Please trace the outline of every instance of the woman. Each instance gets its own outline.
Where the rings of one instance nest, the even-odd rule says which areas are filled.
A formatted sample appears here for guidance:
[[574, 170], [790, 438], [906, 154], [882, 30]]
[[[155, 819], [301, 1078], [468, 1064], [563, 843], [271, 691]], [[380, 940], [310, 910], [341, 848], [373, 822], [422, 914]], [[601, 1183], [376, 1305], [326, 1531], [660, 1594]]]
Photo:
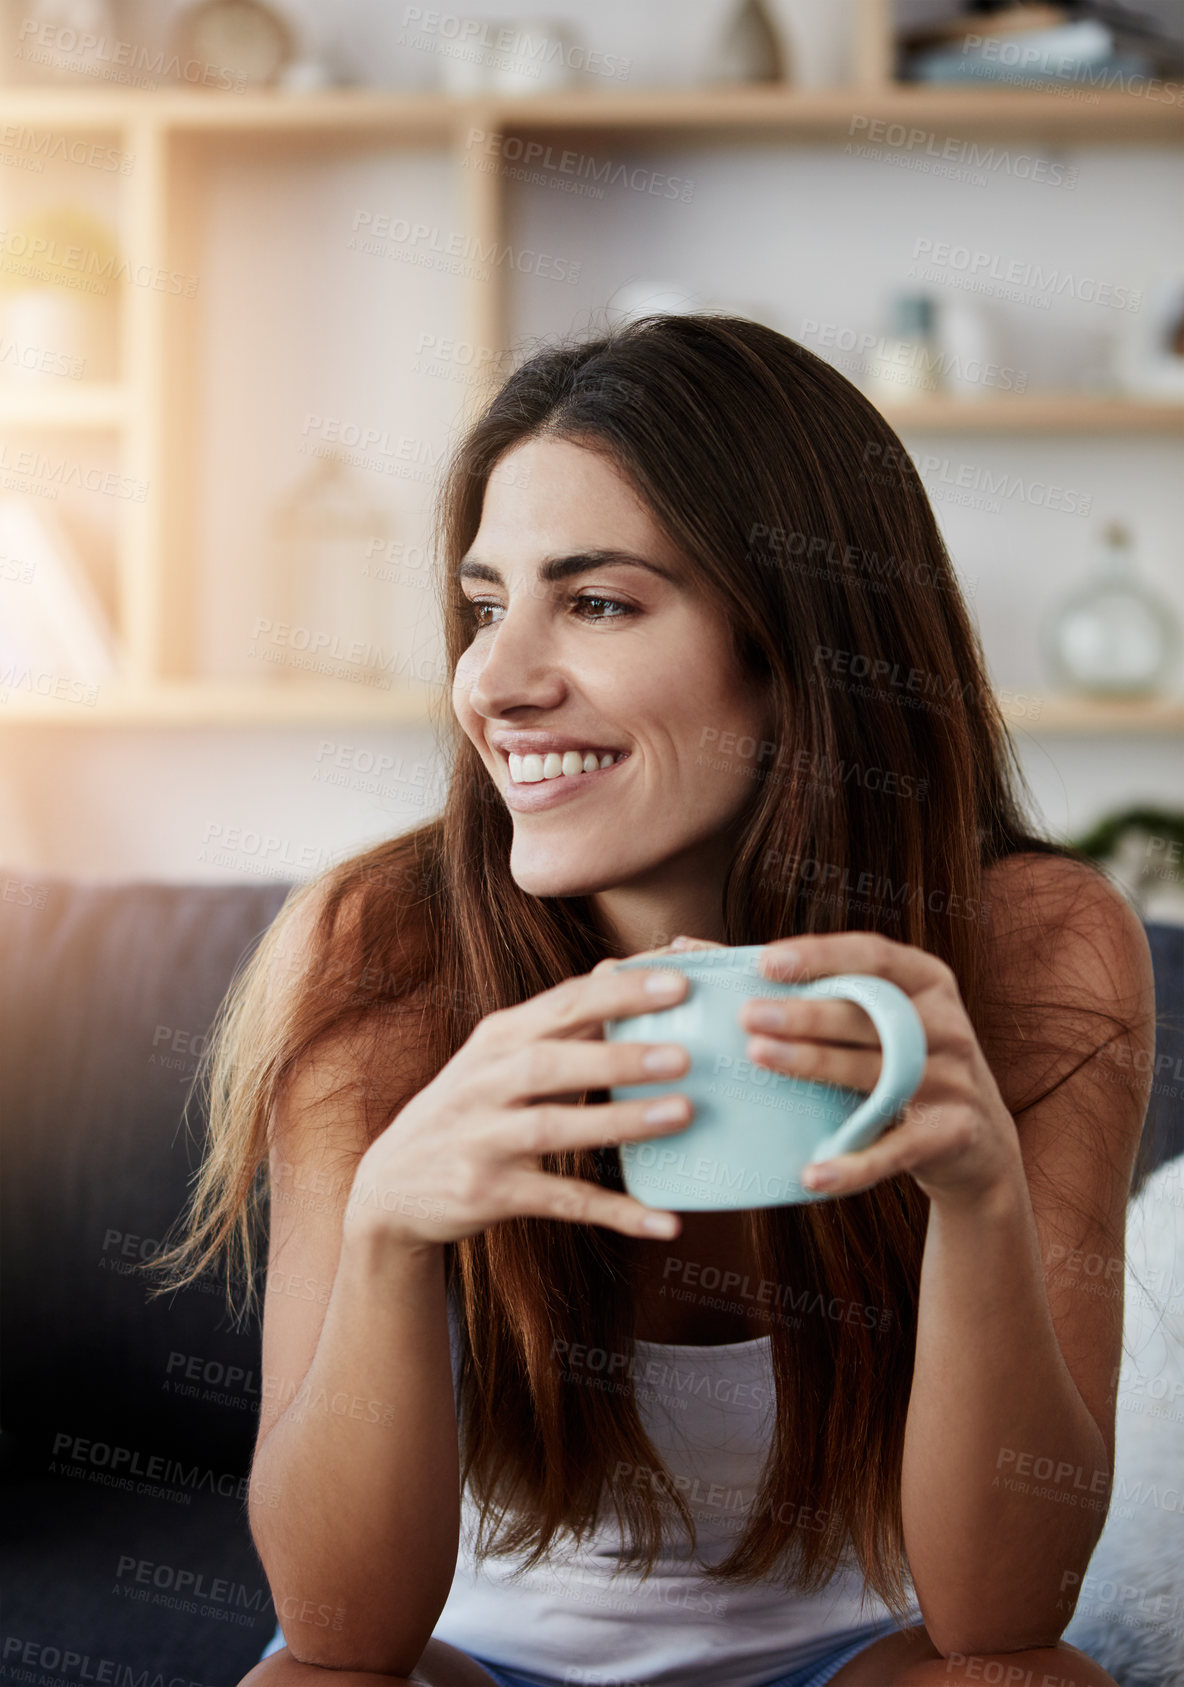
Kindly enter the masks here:
[[[1114, 1079], [1149, 1068], [1150, 958], [1138, 923], [1101, 877], [1025, 828], [983, 662], [926, 497], [896, 437], [869, 403], [828, 365], [770, 329], [738, 318], [655, 316], [595, 342], [541, 350], [512, 375], [458, 450], [442, 499], [443, 601], [456, 749], [443, 816], [339, 866], [291, 897], [228, 1004], [212, 1068], [212, 1143], [172, 1281], [200, 1272], [228, 1244], [253, 1265], [255, 1172], [271, 1157], [261, 1425], [252, 1472], [251, 1523], [286, 1639], [246, 1677], [251, 1684], [406, 1681], [449, 1687], [550, 1682], [872, 1687], [965, 1679], [1097, 1684], [1112, 1678], [1059, 1639], [1104, 1518], [1112, 1454], [1122, 1294], [1092, 1295], [1055, 1267], [1072, 1247], [1121, 1261], [1125, 1204], [1147, 1092]], [[623, 1194], [614, 1144], [684, 1129], [684, 1049], [604, 1040], [602, 1023], [681, 996], [649, 994], [650, 969], [614, 972], [614, 958], [665, 950], [676, 933], [701, 943], [763, 943], [769, 978], [877, 972], [908, 991], [925, 1025], [930, 1057], [916, 1101], [876, 1144], [812, 1173], [832, 1200], [746, 1211], [658, 1215]], [[751, 1055], [774, 1071], [870, 1090], [879, 1064], [870, 1022], [849, 1003], [765, 1001], [745, 1008]], [[609, 1086], [641, 1082], [673, 1106], [609, 1102]]]

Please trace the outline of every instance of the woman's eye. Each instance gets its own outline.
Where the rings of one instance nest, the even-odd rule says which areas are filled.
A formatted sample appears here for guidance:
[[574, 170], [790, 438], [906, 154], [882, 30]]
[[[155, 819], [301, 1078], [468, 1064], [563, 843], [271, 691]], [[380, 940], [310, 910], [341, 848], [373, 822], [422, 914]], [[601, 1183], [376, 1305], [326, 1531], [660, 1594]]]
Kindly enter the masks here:
[[635, 612], [634, 608], [618, 600], [614, 600], [598, 594], [588, 594], [576, 597], [572, 600], [573, 604], [586, 605], [607, 605], [612, 610], [619, 612], [607, 615], [593, 615], [589, 618], [594, 620], [622, 618]]
[[[622, 618], [636, 613], [634, 607], [619, 600], [615, 600], [599, 594], [586, 594], [570, 598], [570, 607], [582, 606], [577, 611], [581, 617], [595, 621]], [[495, 601], [468, 599], [466, 611], [469, 620], [477, 629], [493, 624], [492, 619], [486, 617], [485, 611], [500, 610], [504, 607]], [[597, 613], [598, 608], [607, 609], [608, 613]], [[584, 609], [585, 604], [593, 607], [591, 611]]]

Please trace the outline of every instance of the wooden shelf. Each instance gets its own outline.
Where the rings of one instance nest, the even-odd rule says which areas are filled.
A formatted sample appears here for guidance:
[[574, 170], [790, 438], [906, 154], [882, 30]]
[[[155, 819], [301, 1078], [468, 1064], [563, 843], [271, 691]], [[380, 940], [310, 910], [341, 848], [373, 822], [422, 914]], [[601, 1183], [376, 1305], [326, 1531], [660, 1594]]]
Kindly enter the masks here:
[[1103, 701], [1062, 695], [1026, 696], [1013, 700], [1005, 694], [1001, 700], [1004, 716], [1013, 731], [1037, 738], [1045, 735], [1086, 736], [1124, 734], [1170, 734], [1184, 731], [1184, 698], [1177, 697]]
[[116, 384], [77, 382], [57, 378], [52, 385], [47, 382], [36, 385], [0, 384], [0, 426], [14, 428], [108, 430], [120, 428], [127, 419], [129, 411], [128, 393]]
[[186, 134], [365, 135], [379, 133], [446, 142], [473, 124], [512, 131], [697, 132], [765, 132], [809, 138], [850, 134], [853, 117], [963, 134], [1038, 135], [1052, 140], [1150, 144], [1184, 142], [1184, 107], [1120, 92], [1101, 92], [1087, 100], [1042, 90], [887, 84], [822, 90], [774, 87], [571, 90], [526, 96], [461, 98], [439, 94], [341, 90], [298, 95], [279, 92], [222, 93], [175, 90], [144, 91], [18, 87], [4, 91], [6, 122], [41, 128], [107, 132], [146, 127]]
[[266, 92], [221, 95], [180, 89], [146, 91], [61, 88], [55, 85], [43, 88], [23, 87], [4, 89], [5, 122], [33, 129], [112, 133], [134, 129], [186, 133], [299, 133], [404, 131], [448, 141], [474, 103], [433, 94], [336, 91], [300, 95]]
[[971, 434], [1074, 435], [1179, 435], [1184, 433], [1184, 404], [1122, 397], [1106, 398], [1083, 394], [1040, 393], [1013, 397], [992, 397], [969, 401], [936, 395], [905, 403], [878, 406], [897, 432], [929, 432]]
[[[94, 705], [32, 697], [18, 691], [0, 695], [0, 725], [103, 726], [180, 729], [192, 727], [325, 727], [351, 725], [373, 728], [418, 726], [431, 727], [440, 716], [433, 708], [434, 694], [427, 688], [352, 687], [294, 683], [271, 687], [196, 681], [164, 683], [151, 687], [102, 689]], [[1160, 735], [1184, 731], [1184, 697], [1105, 702], [1059, 695], [1002, 695], [1003, 716], [1014, 731], [1033, 737], [1132, 734]]]
[[356, 725], [373, 727], [431, 725], [431, 694], [427, 689], [327, 686], [314, 683], [277, 684], [273, 687], [193, 681], [138, 687], [102, 687], [94, 704], [44, 698], [15, 690], [6, 695], [0, 689], [0, 725], [114, 726], [180, 728], [194, 727], [321, 726]]
[[[876, 87], [815, 90], [769, 87], [655, 90], [606, 94], [551, 94], [490, 103], [488, 110], [495, 122], [509, 130], [722, 131], [766, 133], [807, 138], [851, 137], [853, 117], [956, 134], [1038, 135], [1053, 140], [1076, 139], [1111, 142], [1184, 141], [1184, 111], [1167, 103], [1158, 105], [1121, 93], [1098, 96], [1096, 105], [1038, 91], [923, 87], [890, 83]], [[862, 126], [856, 136], [865, 141], [871, 138]]]

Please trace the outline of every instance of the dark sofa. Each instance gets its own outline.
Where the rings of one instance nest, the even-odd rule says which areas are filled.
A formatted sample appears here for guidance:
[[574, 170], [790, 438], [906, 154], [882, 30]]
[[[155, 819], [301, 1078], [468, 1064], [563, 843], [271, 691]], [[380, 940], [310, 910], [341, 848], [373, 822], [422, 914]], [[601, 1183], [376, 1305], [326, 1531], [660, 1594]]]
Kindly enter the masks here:
[[88, 887], [9, 874], [0, 878], [3, 975], [0, 1015], [0, 1145], [2, 1149], [0, 1320], [0, 1453], [3, 1487], [0, 1682], [56, 1677], [83, 1682], [235, 1684], [257, 1659], [276, 1625], [267, 1585], [249, 1534], [242, 1482], [250, 1461], [259, 1394], [259, 1327], [236, 1332], [213, 1285], [147, 1301], [145, 1274], [131, 1268], [155, 1249], [183, 1207], [201, 1148], [180, 1126], [180, 1113], [201, 1042], [238, 963], [275, 916], [287, 886], [179, 887], [152, 884]]
[[[233, 1687], [258, 1657], [276, 1620], [248, 1530], [245, 1494], [259, 1394], [259, 1327], [236, 1331], [213, 1284], [149, 1302], [135, 1261], [152, 1253], [181, 1211], [201, 1152], [202, 1119], [195, 1118], [192, 1138], [180, 1126], [181, 1109], [203, 1039], [233, 973], [280, 908], [287, 885], [183, 886], [144, 884], [88, 886], [0, 871], [0, 1224], [0, 1517], [0, 1683], [56, 1678], [79, 1684], [110, 1681], [141, 1687]], [[1149, 928], [1162, 999], [1173, 1021], [1161, 1030], [1160, 1054], [1179, 1072], [1184, 929]], [[1144, 1137], [1137, 1180], [1184, 1148], [1180, 1103], [1167, 1083], [1159, 1085]]]

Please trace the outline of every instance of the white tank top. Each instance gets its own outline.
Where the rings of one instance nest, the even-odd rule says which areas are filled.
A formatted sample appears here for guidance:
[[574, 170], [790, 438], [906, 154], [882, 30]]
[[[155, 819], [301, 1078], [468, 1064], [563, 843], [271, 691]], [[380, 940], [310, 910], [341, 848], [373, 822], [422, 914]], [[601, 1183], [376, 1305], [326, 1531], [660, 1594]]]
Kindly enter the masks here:
[[[635, 1341], [634, 1387], [642, 1423], [692, 1511], [698, 1536], [693, 1555], [685, 1526], [678, 1524], [646, 1581], [629, 1568], [612, 1577], [621, 1553], [616, 1510], [603, 1504], [594, 1530], [577, 1549], [570, 1536], [552, 1547], [552, 1558], [514, 1582], [510, 1573], [527, 1555], [476, 1561], [472, 1552], [479, 1509], [466, 1489], [462, 1499], [461, 1538], [454, 1580], [433, 1635], [530, 1679], [632, 1684], [668, 1683], [675, 1687], [754, 1687], [827, 1654], [840, 1643], [891, 1631], [897, 1624], [852, 1562], [820, 1592], [806, 1595], [769, 1580], [742, 1585], [709, 1581], [700, 1567], [720, 1562], [733, 1549], [760, 1483], [771, 1440], [776, 1398], [769, 1336], [713, 1347]], [[594, 1370], [569, 1371], [570, 1386], [594, 1385]], [[460, 1361], [454, 1325], [454, 1380]], [[914, 1599], [908, 1621], [923, 1621]]]

